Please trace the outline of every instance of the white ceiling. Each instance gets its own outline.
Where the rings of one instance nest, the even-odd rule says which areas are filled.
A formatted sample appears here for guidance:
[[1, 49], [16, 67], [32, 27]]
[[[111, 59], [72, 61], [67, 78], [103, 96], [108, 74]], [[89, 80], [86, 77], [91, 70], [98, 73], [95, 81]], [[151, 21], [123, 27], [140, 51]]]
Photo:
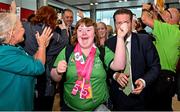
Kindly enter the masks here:
[[[67, 5], [81, 10], [86, 11], [90, 10], [91, 6], [90, 3], [98, 3], [98, 5], [96, 5], [96, 9], [99, 10], [113, 9], [121, 7], [134, 7], [141, 6], [143, 2], [144, 3], [148, 3], [149, 2], [153, 3], [154, 0], [127, 0], [127, 2], [126, 2], [123, 0], [121, 1], [123, 2], [117, 2], [120, 0], [56, 0], [54, 1], [59, 2]], [[175, 4], [179, 4], [180, 1], [178, 0], [164, 0], [167, 2], [165, 3]]]

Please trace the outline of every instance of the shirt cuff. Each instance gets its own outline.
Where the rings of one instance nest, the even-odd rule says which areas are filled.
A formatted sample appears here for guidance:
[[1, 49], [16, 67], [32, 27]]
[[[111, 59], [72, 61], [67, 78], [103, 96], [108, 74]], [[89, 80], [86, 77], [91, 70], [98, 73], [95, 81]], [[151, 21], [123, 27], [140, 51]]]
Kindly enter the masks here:
[[140, 78], [138, 79], [141, 80], [143, 82], [144, 86], [145, 87], [146, 87], [146, 83], [144, 79]]

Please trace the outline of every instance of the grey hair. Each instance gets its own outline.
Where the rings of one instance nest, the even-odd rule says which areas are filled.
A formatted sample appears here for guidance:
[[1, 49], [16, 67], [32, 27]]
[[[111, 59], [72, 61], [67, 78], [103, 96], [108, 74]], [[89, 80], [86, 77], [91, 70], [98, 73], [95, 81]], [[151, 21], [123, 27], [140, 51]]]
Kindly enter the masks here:
[[0, 13], [0, 43], [4, 42], [6, 39], [8, 35], [8, 32], [12, 29], [14, 28], [15, 24], [16, 24], [17, 18], [16, 14], [12, 13]]

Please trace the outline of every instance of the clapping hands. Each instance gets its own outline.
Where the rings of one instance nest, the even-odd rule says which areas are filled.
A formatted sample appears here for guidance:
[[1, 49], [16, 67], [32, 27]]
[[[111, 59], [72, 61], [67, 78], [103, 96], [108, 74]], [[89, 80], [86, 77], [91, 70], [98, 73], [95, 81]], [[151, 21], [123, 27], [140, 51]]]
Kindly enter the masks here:
[[36, 34], [36, 36], [37, 42], [40, 48], [41, 47], [47, 47], [49, 44], [51, 38], [53, 34], [52, 32], [51, 34], [52, 30], [50, 27], [45, 27], [41, 35], [40, 35], [38, 31]]

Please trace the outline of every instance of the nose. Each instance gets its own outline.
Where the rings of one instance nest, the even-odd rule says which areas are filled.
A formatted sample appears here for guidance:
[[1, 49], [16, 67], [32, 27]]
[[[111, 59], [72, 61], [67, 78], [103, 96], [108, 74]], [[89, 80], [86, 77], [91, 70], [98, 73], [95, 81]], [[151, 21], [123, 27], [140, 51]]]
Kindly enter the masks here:
[[86, 35], [87, 33], [84, 29], [82, 32], [83, 35]]

